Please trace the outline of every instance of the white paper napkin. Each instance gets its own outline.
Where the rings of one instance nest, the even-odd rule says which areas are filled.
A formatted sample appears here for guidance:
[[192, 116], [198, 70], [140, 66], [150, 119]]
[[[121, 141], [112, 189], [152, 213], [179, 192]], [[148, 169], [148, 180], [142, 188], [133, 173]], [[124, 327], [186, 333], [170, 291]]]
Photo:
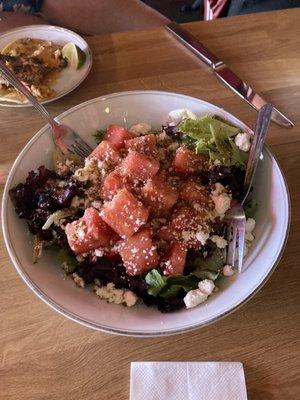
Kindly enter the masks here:
[[131, 367], [130, 400], [247, 400], [244, 372], [242, 363], [236, 362], [132, 362]]

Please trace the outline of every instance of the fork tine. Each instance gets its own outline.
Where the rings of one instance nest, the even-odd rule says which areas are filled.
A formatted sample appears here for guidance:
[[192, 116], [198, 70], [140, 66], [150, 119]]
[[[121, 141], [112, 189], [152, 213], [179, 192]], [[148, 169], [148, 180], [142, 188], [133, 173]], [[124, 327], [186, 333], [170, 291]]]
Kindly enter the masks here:
[[82, 148], [76, 145], [77, 144], [72, 144], [70, 147], [71, 150], [78, 155], [83, 158], [87, 157], [86, 156], [86, 153], [81, 149]]
[[88, 156], [92, 151], [92, 150], [90, 146], [86, 143], [79, 137], [77, 137], [76, 140], [77, 145], [83, 149], [81, 150], [83, 150], [88, 153]]
[[232, 266], [233, 268], [235, 264], [236, 240], [237, 236], [237, 231], [236, 227], [232, 224], [230, 224], [228, 228], [228, 233], [229, 231], [228, 238], [228, 247], [226, 261], [227, 264]]
[[241, 226], [243, 227], [239, 227], [238, 234], [238, 272], [241, 273], [243, 268], [244, 247], [245, 241], [245, 226]]

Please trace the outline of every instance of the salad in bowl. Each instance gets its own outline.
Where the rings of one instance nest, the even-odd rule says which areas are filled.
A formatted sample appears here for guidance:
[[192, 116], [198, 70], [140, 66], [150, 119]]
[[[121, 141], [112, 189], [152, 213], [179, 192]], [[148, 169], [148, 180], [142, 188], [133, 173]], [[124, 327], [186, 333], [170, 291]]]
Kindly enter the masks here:
[[[217, 291], [219, 280], [235, 274], [233, 268], [225, 263], [226, 242], [224, 215], [238, 200], [241, 194], [251, 140], [251, 135], [213, 115], [197, 116], [187, 109], [173, 110], [158, 130], [143, 122], [139, 122], [127, 129], [120, 125], [110, 125], [94, 134], [98, 145], [84, 161], [72, 155], [63, 155], [57, 148], [54, 153], [54, 168], [50, 169], [42, 165], [37, 169], [29, 172], [27, 179], [10, 190], [10, 195], [19, 218], [24, 219], [33, 238], [33, 259], [36, 264], [45, 251], [53, 252], [65, 275], [70, 276], [79, 287], [91, 286], [98, 297], [109, 302], [131, 307], [140, 302], [156, 307], [162, 312], [171, 312], [185, 307], [192, 308], [204, 302]], [[246, 235], [246, 251], [253, 240], [254, 218], [256, 203], [253, 198], [244, 206], [247, 218]]]

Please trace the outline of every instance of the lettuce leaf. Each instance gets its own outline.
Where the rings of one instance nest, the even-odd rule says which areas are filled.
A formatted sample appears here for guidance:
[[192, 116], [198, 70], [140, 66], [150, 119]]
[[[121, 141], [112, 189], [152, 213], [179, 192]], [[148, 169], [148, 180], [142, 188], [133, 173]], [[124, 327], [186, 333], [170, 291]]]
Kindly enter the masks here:
[[234, 136], [240, 131], [239, 128], [232, 126], [211, 116], [206, 116], [196, 119], [192, 119], [186, 118], [178, 125], [177, 129], [185, 134], [186, 137], [191, 139], [190, 143], [194, 143], [194, 147], [197, 154], [203, 154], [209, 157], [211, 161], [219, 160], [222, 164], [227, 166], [236, 165], [243, 169], [246, 165], [248, 157], [247, 153], [240, 150], [235, 143]]
[[148, 294], [156, 297], [158, 296], [167, 299], [177, 296], [179, 292], [183, 289], [185, 292], [189, 292], [190, 290], [197, 289], [199, 281], [203, 279], [210, 279], [214, 280], [218, 277], [219, 273], [212, 271], [202, 271], [197, 276], [194, 272], [190, 274], [185, 276], [180, 274], [166, 277], [161, 275], [157, 270], [151, 270], [145, 277], [146, 282], [148, 285]]
[[205, 259], [201, 257], [197, 258], [193, 261], [192, 266], [196, 268], [193, 272], [194, 275], [201, 277], [202, 271], [199, 275], [198, 273], [201, 271], [206, 270], [217, 272], [224, 264], [225, 260], [225, 253], [224, 249], [220, 249], [216, 247], [211, 256]]
[[219, 120], [212, 116], [203, 116], [205, 117], [194, 119], [186, 118], [182, 120], [182, 122], [177, 126], [178, 131], [182, 132], [193, 138], [197, 140], [201, 139], [210, 138], [211, 136], [211, 130], [210, 126], [212, 126], [215, 131], [221, 131], [223, 136], [230, 137], [234, 136], [241, 130], [238, 128], [230, 125], [226, 123]]
[[148, 291], [147, 289], [148, 294], [153, 296], [156, 297], [166, 285], [167, 284], [166, 280], [168, 279], [160, 274], [156, 269], [154, 269], [147, 273], [145, 280], [148, 285]]

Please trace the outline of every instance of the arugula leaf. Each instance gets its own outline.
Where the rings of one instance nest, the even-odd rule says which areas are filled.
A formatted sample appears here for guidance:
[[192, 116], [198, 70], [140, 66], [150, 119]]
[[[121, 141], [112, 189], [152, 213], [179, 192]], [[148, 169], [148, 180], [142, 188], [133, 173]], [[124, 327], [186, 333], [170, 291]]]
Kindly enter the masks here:
[[106, 133], [106, 129], [100, 129], [102, 130], [97, 130], [93, 135], [97, 143], [98, 144], [102, 142], [104, 138]]
[[160, 275], [160, 273], [155, 269], [154, 269], [147, 273], [147, 274], [145, 278], [146, 283], [148, 284], [148, 291], [147, 289], [148, 294], [154, 296], [155, 298], [166, 285], [167, 284], [166, 282], [167, 278]]
[[248, 218], [253, 218], [256, 212], [258, 205], [257, 200], [253, 198], [252, 198], [245, 203], [244, 208], [245, 214], [247, 219]]

